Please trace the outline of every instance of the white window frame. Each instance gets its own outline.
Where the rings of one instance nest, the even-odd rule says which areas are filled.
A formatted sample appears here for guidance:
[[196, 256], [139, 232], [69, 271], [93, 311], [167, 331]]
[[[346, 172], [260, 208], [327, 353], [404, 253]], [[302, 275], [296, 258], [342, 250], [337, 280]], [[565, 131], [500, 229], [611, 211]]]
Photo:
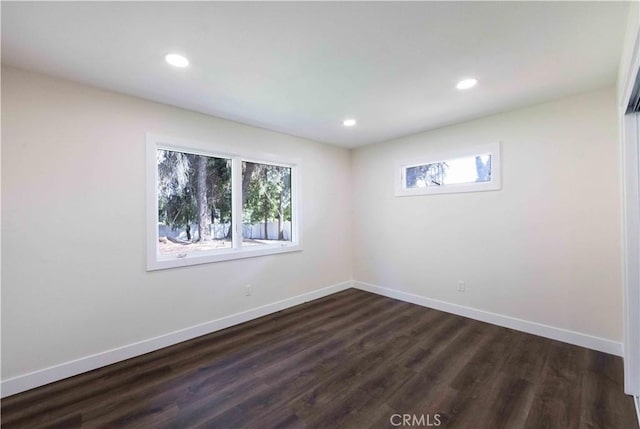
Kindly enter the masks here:
[[[459, 193], [501, 190], [500, 142], [472, 146], [459, 149], [432, 153], [422, 158], [409, 160], [396, 161], [394, 167], [395, 197], [455, 193]], [[412, 167], [429, 164], [443, 162], [449, 160], [487, 154], [491, 154], [491, 180], [486, 182], [478, 182], [454, 184], [447, 184], [440, 186], [432, 186], [416, 188], [406, 188], [406, 170]]]
[[[147, 190], [147, 271], [180, 267], [298, 251], [302, 251], [300, 200], [301, 196], [300, 181], [300, 161], [296, 159], [283, 159], [283, 157], [264, 153], [240, 153], [222, 145], [159, 135], [147, 132], [146, 139]], [[157, 149], [163, 149], [213, 157], [232, 159], [232, 225], [234, 229], [232, 247], [190, 254], [185, 256], [159, 255], [158, 216], [158, 180]], [[247, 247], [242, 246], [242, 161], [274, 165], [291, 168], [291, 241]]]

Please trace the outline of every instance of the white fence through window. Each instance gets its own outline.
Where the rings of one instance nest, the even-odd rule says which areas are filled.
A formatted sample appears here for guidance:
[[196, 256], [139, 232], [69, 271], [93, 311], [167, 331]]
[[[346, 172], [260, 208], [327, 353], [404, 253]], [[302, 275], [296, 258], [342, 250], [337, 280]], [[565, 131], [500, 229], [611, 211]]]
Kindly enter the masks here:
[[[253, 224], [243, 224], [243, 237], [246, 239], [260, 239], [279, 240], [278, 221], [267, 222], [267, 236], [265, 236], [265, 222]], [[185, 228], [173, 229], [165, 224], [158, 224], [158, 236], [172, 238], [184, 241], [188, 241], [188, 236]], [[227, 237], [229, 231], [230, 223], [216, 223], [211, 225], [211, 237], [217, 240], [221, 240]], [[285, 220], [282, 225], [284, 240], [291, 241], [291, 222]], [[191, 237], [193, 241], [198, 240], [198, 228], [196, 224], [190, 226]]]

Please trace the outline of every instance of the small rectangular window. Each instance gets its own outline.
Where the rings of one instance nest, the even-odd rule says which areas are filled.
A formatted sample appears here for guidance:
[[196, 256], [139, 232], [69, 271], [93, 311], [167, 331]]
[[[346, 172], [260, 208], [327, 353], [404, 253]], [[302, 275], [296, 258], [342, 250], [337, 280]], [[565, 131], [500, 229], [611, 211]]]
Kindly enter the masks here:
[[404, 196], [443, 193], [468, 192], [495, 190], [500, 189], [500, 161], [499, 144], [494, 144], [476, 147], [460, 151], [436, 154], [420, 160], [397, 162], [395, 174], [396, 178], [395, 182], [396, 196]]
[[297, 164], [289, 162], [256, 161], [262, 157], [253, 155], [249, 158], [223, 151], [211, 152], [206, 144], [194, 142], [185, 143], [174, 139], [147, 134], [148, 251], [147, 266], [151, 270], [272, 254], [300, 250], [300, 223], [297, 214], [298, 200]]

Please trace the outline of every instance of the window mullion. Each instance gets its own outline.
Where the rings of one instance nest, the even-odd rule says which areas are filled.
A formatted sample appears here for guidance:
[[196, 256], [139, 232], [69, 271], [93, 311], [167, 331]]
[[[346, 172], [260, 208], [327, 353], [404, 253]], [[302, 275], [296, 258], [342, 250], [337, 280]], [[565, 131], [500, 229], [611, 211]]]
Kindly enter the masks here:
[[232, 246], [234, 249], [238, 249], [242, 247], [242, 160], [235, 156], [232, 160], [232, 227], [234, 228], [232, 236]]

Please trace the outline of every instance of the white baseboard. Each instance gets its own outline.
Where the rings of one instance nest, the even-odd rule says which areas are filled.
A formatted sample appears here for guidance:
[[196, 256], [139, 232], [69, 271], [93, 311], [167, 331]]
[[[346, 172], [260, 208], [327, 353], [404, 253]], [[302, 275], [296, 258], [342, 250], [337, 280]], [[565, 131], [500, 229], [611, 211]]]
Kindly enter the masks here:
[[353, 281], [353, 287], [358, 289], [396, 299], [458, 315], [489, 323], [575, 345], [619, 356], [623, 355], [623, 347], [622, 343], [577, 332], [490, 312], [425, 297], [393, 289], [383, 287], [363, 282]]
[[0, 397], [5, 397], [115, 363], [207, 334], [258, 318], [272, 313], [351, 288], [352, 282], [348, 281], [307, 293], [269, 304], [246, 311], [186, 328], [163, 335], [99, 353], [1, 381]]
[[640, 428], [640, 397], [636, 396], [633, 396], [635, 407], [636, 413], [638, 420], [638, 424]]

